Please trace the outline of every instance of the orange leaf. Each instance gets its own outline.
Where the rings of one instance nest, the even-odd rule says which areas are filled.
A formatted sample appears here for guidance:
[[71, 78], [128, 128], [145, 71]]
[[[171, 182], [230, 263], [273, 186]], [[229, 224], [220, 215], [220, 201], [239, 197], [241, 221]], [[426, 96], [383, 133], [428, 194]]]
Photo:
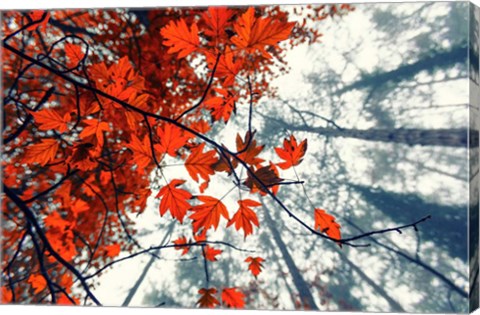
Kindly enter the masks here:
[[115, 257], [119, 255], [121, 250], [121, 248], [119, 244], [113, 244], [111, 245], [110, 245], [105, 248], [106, 252], [106, 255], [109, 257]]
[[206, 260], [211, 261], [217, 261], [217, 260], [216, 256], [222, 253], [223, 251], [219, 249], [216, 249], [208, 245], [204, 247], [204, 252], [203, 254]]
[[172, 124], [166, 123], [162, 127], [157, 129], [157, 134], [160, 139], [160, 143], [156, 147], [160, 153], [166, 153], [173, 157], [177, 157], [177, 150], [184, 146], [191, 137], [185, 134], [182, 129]]
[[105, 122], [100, 122], [99, 120], [95, 119], [91, 119], [87, 120], [82, 121], [87, 125], [78, 136], [82, 139], [84, 139], [90, 136], [95, 135], [97, 140], [97, 147], [99, 148], [103, 147], [104, 140], [103, 131], [109, 131], [110, 129], [109, 124]]
[[161, 34], [164, 38], [163, 45], [170, 47], [168, 51], [171, 54], [178, 53], [177, 59], [181, 59], [187, 56], [191, 53], [197, 50], [200, 43], [198, 35], [199, 31], [196, 23], [192, 24], [190, 31], [185, 21], [182, 17], [178, 22], [172, 21], [166, 26], [161, 29]]
[[234, 24], [234, 29], [237, 35], [231, 38], [232, 42], [238, 47], [246, 50], [251, 53], [257, 50], [261, 52], [264, 57], [271, 58], [271, 55], [264, 49], [267, 45], [272, 46], [276, 46], [280, 41], [287, 40], [295, 23], [280, 22], [269, 17], [265, 18], [255, 18], [255, 11], [253, 7], [250, 7]]
[[[183, 245], [188, 243], [187, 238], [184, 236], [180, 237], [176, 240], [172, 242], [176, 245]], [[182, 255], [186, 255], [189, 252], [190, 248], [189, 246], [175, 246], [174, 248], [177, 250], [182, 250]]]
[[286, 161], [277, 165], [284, 170], [289, 168], [289, 167], [298, 165], [301, 163], [307, 149], [307, 139], [303, 140], [299, 146], [295, 137], [291, 134], [290, 139], [284, 139], [283, 148], [278, 147], [274, 149], [278, 155], [282, 159]]
[[[224, 78], [222, 86], [225, 87], [230, 87], [235, 81], [237, 75], [240, 71], [242, 66], [242, 60], [238, 59], [234, 60], [234, 52], [227, 46], [224, 53], [221, 55], [216, 68], [215, 76], [219, 78]], [[207, 52], [206, 54], [208, 66], [211, 70], [214, 67], [217, 57], [216, 55]]]
[[66, 43], [65, 46], [65, 53], [69, 60], [69, 66], [74, 67], [72, 66], [77, 66], [83, 59], [85, 55], [82, 51], [81, 47], [77, 45], [70, 43]]
[[[264, 160], [256, 156], [263, 150], [264, 146], [265, 145], [257, 146], [257, 141], [253, 139], [255, 132], [251, 134], [248, 130], [245, 135], [244, 139], [243, 141], [241, 137], [237, 132], [236, 141], [237, 152], [243, 152], [237, 156], [241, 159], [246, 163], [257, 168]], [[233, 166], [236, 167], [238, 162], [234, 159], [232, 162]]]
[[208, 196], [199, 196], [196, 198], [204, 204], [196, 205], [190, 210], [195, 212], [189, 216], [193, 221], [193, 229], [194, 233], [198, 232], [200, 228], [207, 230], [212, 227], [216, 230], [218, 226], [221, 216], [228, 220], [229, 216], [227, 209], [223, 203], [219, 200], [215, 198]]
[[134, 134], [132, 134], [130, 143], [125, 146], [133, 151], [133, 159], [137, 166], [141, 170], [147, 167], [153, 161], [151, 148], [150, 147], [149, 137], [146, 135], [142, 143]]
[[204, 146], [205, 148], [205, 142], [191, 149], [191, 153], [188, 157], [185, 162], [185, 166], [191, 178], [197, 182], [199, 181], [199, 176], [208, 182], [210, 178], [209, 179], [209, 175], [214, 175], [213, 164], [217, 163], [217, 158], [215, 158], [216, 151], [214, 150], [203, 152]]
[[249, 256], [245, 261], [245, 262], [249, 263], [249, 269], [254, 276], [257, 277], [261, 272], [263, 267], [262, 262], [266, 261], [263, 258], [259, 257], [253, 257]]
[[228, 24], [229, 19], [233, 16], [233, 11], [228, 9], [225, 7], [208, 7], [208, 11], [202, 13], [202, 17], [205, 21], [208, 28], [204, 31], [206, 35], [210, 36], [217, 39], [225, 34], [226, 27], [229, 23]]
[[166, 186], [162, 187], [156, 197], [157, 198], [162, 198], [160, 204], [160, 213], [162, 217], [165, 214], [167, 210], [170, 210], [172, 217], [178, 219], [183, 224], [183, 219], [187, 212], [192, 206], [186, 201], [192, 198], [192, 195], [188, 191], [181, 189], [177, 188], [177, 186], [184, 184], [185, 180], [174, 179]]
[[223, 89], [215, 88], [214, 90], [222, 96], [216, 96], [209, 99], [204, 103], [211, 113], [213, 120], [218, 121], [223, 119], [226, 124], [231, 117], [232, 112], [235, 112], [235, 102], [238, 98], [238, 96], [231, 95], [229, 92]]
[[39, 129], [46, 131], [53, 129], [57, 129], [60, 133], [64, 133], [68, 128], [67, 124], [71, 118], [69, 113], [65, 114], [62, 118], [55, 110], [49, 109], [44, 109], [37, 112], [30, 111], [30, 114], [35, 118], [35, 122], [39, 124]]
[[0, 303], [3, 304], [9, 303], [11, 302], [13, 298], [13, 294], [12, 294], [11, 290], [7, 289], [7, 287], [3, 286], [2, 285], [2, 289], [0, 295]]
[[40, 27], [44, 30], [45, 30], [50, 18], [50, 13], [42, 10], [33, 10], [28, 13], [28, 14], [31, 19], [32, 20], [28, 22], [37, 22], [26, 29], [29, 31], [33, 31]]
[[255, 192], [259, 191], [261, 195], [265, 195], [268, 191], [264, 187], [271, 188], [273, 193], [276, 193], [279, 183], [284, 180], [278, 177], [278, 173], [273, 165], [269, 165], [260, 168], [254, 172], [255, 177], [248, 173], [247, 180], [243, 183], [251, 189], [251, 193], [255, 193]]
[[245, 295], [236, 288], [234, 287], [232, 288], [226, 288], [222, 290], [222, 292], [221, 296], [223, 304], [231, 308], [244, 308], [245, 303], [244, 298], [245, 300]]
[[28, 281], [34, 290], [34, 294], [38, 294], [46, 288], [47, 284], [47, 283], [43, 275], [36, 275], [32, 274], [29, 278]]
[[59, 147], [59, 143], [54, 139], [42, 139], [40, 143], [32, 145], [26, 148], [25, 159], [25, 163], [37, 163], [42, 166], [46, 165], [49, 161], [54, 160]]
[[[314, 228], [319, 230], [323, 233], [325, 233], [330, 237], [337, 240], [341, 239], [340, 225], [335, 221], [335, 217], [331, 215], [326, 213], [326, 211], [318, 208], [314, 209], [314, 219], [315, 223]], [[337, 244], [341, 247], [341, 243]]]
[[252, 224], [259, 226], [259, 224], [257, 216], [251, 207], [257, 207], [262, 205], [256, 201], [249, 199], [248, 199], [238, 201], [239, 209], [234, 215], [227, 225], [227, 227], [235, 223], [236, 230], [243, 229], [244, 231], [245, 238], [253, 232], [253, 228]]
[[199, 307], [204, 308], [212, 308], [221, 303], [215, 298], [217, 297], [213, 296], [218, 292], [215, 288], [203, 288], [198, 291], [198, 292], [201, 296], [199, 300], [198, 300], [196, 304], [199, 304]]

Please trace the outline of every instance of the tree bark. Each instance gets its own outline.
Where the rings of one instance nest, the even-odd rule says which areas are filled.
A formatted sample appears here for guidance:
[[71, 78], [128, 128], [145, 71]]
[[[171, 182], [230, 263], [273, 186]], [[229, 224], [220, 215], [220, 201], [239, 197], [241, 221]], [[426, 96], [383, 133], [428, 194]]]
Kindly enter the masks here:
[[286, 245], [283, 241], [280, 234], [276, 228], [275, 224], [266, 207], [264, 203], [263, 205], [264, 215], [266, 223], [272, 234], [274, 240], [277, 246], [280, 251], [292, 277], [293, 282], [299, 294], [302, 303], [306, 309], [314, 310], [318, 310], [311, 292], [307, 283], [302, 276], [293, 259], [288, 250]]

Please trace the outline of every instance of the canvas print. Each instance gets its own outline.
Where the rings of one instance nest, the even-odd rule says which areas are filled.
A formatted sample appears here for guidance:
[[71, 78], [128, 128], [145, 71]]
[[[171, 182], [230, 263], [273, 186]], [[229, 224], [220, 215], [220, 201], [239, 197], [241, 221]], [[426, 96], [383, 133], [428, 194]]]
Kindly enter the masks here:
[[444, 2], [276, 5], [261, 6], [62, 9], [1, 12], [2, 110], [1, 304], [27, 304], [180, 308], [240, 308], [262, 310], [301, 310], [371, 312], [466, 313], [478, 308], [478, 151], [479, 61], [479, 9], [467, 2]]

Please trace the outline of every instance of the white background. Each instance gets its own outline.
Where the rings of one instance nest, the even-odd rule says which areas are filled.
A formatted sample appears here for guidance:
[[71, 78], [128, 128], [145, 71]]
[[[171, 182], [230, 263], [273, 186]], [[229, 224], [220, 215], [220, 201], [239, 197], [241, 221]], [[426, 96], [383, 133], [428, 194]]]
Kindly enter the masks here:
[[[251, 0], [245, 1], [233, 0], [189, 0], [164, 1], [158, 0], [86, 0], [70, 2], [55, 0], [24, 0], [18, 1], [4, 0], [0, 0], [0, 10], [17, 9], [24, 9], [79, 8], [104, 7], [154, 7], [171, 5], [180, 6], [203, 5], [239, 5], [280, 4], [303, 4], [307, 1], [289, 0]], [[166, 309], [140, 308], [86, 307], [34, 306], [8, 306], [2, 305], [0, 308], [0, 314], [9, 314], [22, 313], [40, 315], [50, 315], [63, 314], [67, 312], [72, 315], [88, 314], [91, 315], [132, 315], [140, 310], [142, 315], [151, 315], [161, 313], [165, 313], [177, 315], [182, 315], [191, 314], [193, 310], [195, 315], [217, 314], [222, 315], [233, 314], [244, 315], [273, 315], [286, 313], [283, 311], [240, 311], [192, 309]], [[322, 312], [322, 314], [329, 315], [335, 314], [342, 315], [351, 315], [356, 313], [346, 312]], [[361, 1], [347, 1], [351, 3], [380, 2], [399, 2], [397, 1], [373, 1], [369, 0]], [[306, 312], [293, 311], [289, 311], [285, 314], [300, 315]], [[314, 1], [317, 3], [337, 3], [342, 1]], [[480, 6], [480, 0], [474, 0], [473, 3]], [[474, 314], [480, 315], [479, 311]], [[404, 1], [407, 2], [416, 2], [414, 1]], [[376, 313], [379, 314], [388, 314], [386, 313]]]

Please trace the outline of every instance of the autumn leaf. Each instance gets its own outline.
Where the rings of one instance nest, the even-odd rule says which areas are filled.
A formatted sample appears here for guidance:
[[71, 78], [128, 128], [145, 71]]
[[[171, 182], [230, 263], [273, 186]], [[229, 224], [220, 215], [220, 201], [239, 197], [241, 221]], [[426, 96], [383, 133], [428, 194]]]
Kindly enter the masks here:
[[187, 238], [184, 236], [183, 236], [173, 241], [174, 245], [178, 245], [174, 247], [176, 251], [177, 250], [182, 250], [182, 256], [187, 254], [189, 252], [190, 248], [189, 246], [181, 246], [179, 245], [184, 245], [188, 243]]
[[202, 17], [206, 24], [207, 28], [204, 32], [206, 35], [212, 37], [217, 40], [225, 35], [225, 31], [230, 19], [233, 15], [233, 11], [225, 7], [214, 7], [212, 6], [207, 8], [209, 10], [202, 13]]
[[230, 221], [228, 222], [227, 227], [234, 224], [237, 231], [243, 228], [244, 232], [245, 238], [253, 232], [253, 228], [252, 224], [258, 227], [259, 225], [258, 219], [256, 214], [250, 207], [257, 207], [262, 205], [258, 202], [250, 199], [246, 199], [238, 201], [239, 207], [238, 211], [234, 215]]
[[255, 9], [251, 6], [234, 24], [234, 30], [238, 34], [230, 39], [238, 48], [245, 49], [251, 53], [257, 50], [261, 52], [264, 57], [271, 58], [271, 55], [265, 50], [266, 46], [276, 46], [280, 41], [287, 40], [295, 23], [287, 22], [280, 22], [269, 17], [265, 18], [255, 18]]
[[38, 275], [32, 274], [28, 279], [28, 283], [31, 285], [34, 290], [34, 294], [38, 294], [45, 289], [47, 285], [47, 281], [45, 279], [43, 275]]
[[37, 163], [41, 165], [41, 166], [45, 166], [48, 162], [54, 160], [59, 147], [59, 143], [54, 139], [42, 139], [40, 143], [28, 146], [26, 150], [24, 161], [26, 163]]
[[162, 198], [160, 204], [160, 213], [162, 217], [165, 214], [167, 210], [170, 210], [172, 217], [177, 219], [181, 223], [183, 223], [183, 219], [187, 212], [192, 206], [186, 201], [192, 198], [192, 195], [187, 190], [176, 188], [185, 183], [185, 180], [173, 179], [169, 184], [161, 188], [156, 198]]
[[77, 45], [70, 43], [66, 43], [65, 46], [65, 53], [69, 60], [69, 66], [72, 67], [77, 66], [83, 59], [85, 55], [82, 51], [81, 47]]
[[238, 98], [238, 96], [230, 94], [230, 92], [226, 90], [218, 88], [213, 89], [222, 96], [215, 96], [210, 98], [204, 102], [205, 106], [210, 110], [213, 120], [218, 121], [223, 119], [226, 124], [231, 117], [232, 112], [235, 112], [235, 103]]
[[162, 127], [157, 129], [157, 135], [159, 136], [160, 142], [157, 146], [155, 146], [157, 150], [161, 153], [165, 153], [173, 157], [177, 157], [177, 150], [184, 146], [188, 140], [192, 137], [185, 134], [182, 129], [172, 124], [166, 123]]
[[172, 21], [166, 26], [161, 29], [161, 34], [164, 38], [163, 45], [170, 47], [167, 53], [171, 54], [178, 53], [177, 58], [181, 59], [187, 56], [191, 53], [197, 50], [200, 44], [198, 35], [199, 31], [196, 23], [193, 23], [190, 30], [189, 29], [184, 19], [182, 18], [176, 22]]
[[217, 305], [220, 305], [220, 303], [216, 298], [214, 295], [218, 292], [215, 288], [203, 288], [198, 291], [198, 292], [201, 296], [197, 303], [201, 308], [213, 308]]
[[[235, 52], [231, 50], [229, 46], [227, 46], [224, 53], [220, 56], [215, 73], [216, 78], [224, 78], [222, 85], [224, 88], [228, 88], [234, 84], [236, 77], [240, 71], [242, 67], [242, 61], [239, 57], [235, 58]], [[207, 52], [206, 54], [208, 67], [211, 69], [213, 69], [217, 59], [216, 55]]]
[[[314, 229], [319, 230], [323, 233], [326, 233], [330, 237], [336, 240], [340, 240], [341, 238], [340, 225], [335, 221], [335, 217], [329, 214], [324, 210], [317, 207], [314, 211], [314, 223], [315, 221]], [[337, 242], [337, 244], [341, 247], [341, 243]]]
[[30, 114], [35, 118], [35, 122], [39, 124], [39, 129], [45, 131], [55, 129], [62, 133], [68, 130], [67, 124], [71, 118], [69, 113], [66, 113], [63, 117], [59, 115], [57, 111], [52, 109], [45, 109], [35, 112], [30, 110]]
[[222, 291], [221, 297], [223, 305], [224, 305], [230, 308], [244, 308], [245, 304], [245, 295], [241, 292], [237, 290], [239, 289], [234, 287], [232, 288], [224, 288]]
[[63, 294], [57, 299], [56, 304], [59, 305], [63, 305], [67, 306], [74, 305], [78, 305], [80, 301], [79, 300], [79, 299], [75, 297], [71, 297], [72, 301], [65, 295]]
[[106, 247], [105, 246], [106, 255], [109, 257], [115, 257], [119, 255], [121, 251], [121, 248], [119, 244], [113, 244]]
[[105, 131], [109, 131], [110, 127], [108, 123], [99, 121], [100, 120], [94, 119], [91, 119], [87, 120], [83, 120], [83, 121], [86, 125], [82, 131], [79, 135], [80, 139], [84, 139], [90, 136], [95, 135], [96, 139], [97, 139], [97, 148], [102, 148], [104, 143], [104, 139], [103, 132]]
[[131, 150], [132, 150], [133, 154], [133, 160], [137, 165], [139, 169], [143, 169], [152, 163], [153, 159], [152, 156], [152, 152], [150, 146], [149, 137], [146, 135], [142, 143], [136, 135], [132, 134], [130, 143], [125, 146]]
[[277, 184], [281, 183], [284, 179], [279, 178], [277, 173], [272, 165], [268, 165], [260, 168], [253, 172], [254, 176], [249, 173], [245, 182], [244, 181], [245, 186], [249, 187], [252, 193], [259, 192], [264, 196], [267, 192], [266, 188], [271, 188], [272, 190], [278, 186]]
[[215, 158], [216, 151], [214, 150], [203, 152], [204, 146], [205, 148], [205, 143], [203, 143], [191, 149], [191, 152], [185, 162], [185, 166], [191, 178], [197, 182], [199, 181], [199, 177], [203, 178], [207, 183], [210, 178], [209, 176], [214, 174], [213, 165], [217, 162], [217, 158]]
[[[251, 133], [247, 131], [243, 140], [237, 132], [236, 141], [237, 152], [242, 152], [237, 156], [246, 163], [257, 168], [264, 160], [256, 156], [264, 149], [264, 145], [257, 146], [257, 143], [255, 139], [253, 139], [255, 132]], [[236, 159], [232, 160], [232, 164], [236, 167], [238, 163]]]
[[29, 31], [33, 31], [37, 29], [37, 28], [41, 28], [45, 30], [50, 18], [50, 13], [46, 11], [40, 10], [33, 10], [28, 13], [29, 18], [30, 17], [31, 21], [28, 22], [38, 22], [26, 28]]
[[2, 286], [0, 296], [0, 304], [6, 304], [11, 302], [13, 298], [13, 294], [12, 294], [11, 290], [9, 290], [6, 286]]
[[94, 158], [94, 145], [90, 143], [87, 142], [75, 144], [73, 150], [72, 154], [67, 157], [67, 163], [74, 167], [84, 171], [90, 170], [94, 168], [98, 165]]
[[277, 147], [275, 150], [279, 157], [286, 161], [278, 164], [277, 165], [281, 168], [285, 170], [293, 166], [299, 165], [301, 163], [307, 149], [307, 139], [303, 140], [298, 146], [295, 136], [291, 135], [289, 140], [285, 138], [283, 144], [283, 148]]
[[248, 267], [251, 272], [255, 277], [256, 278], [261, 272], [263, 267], [262, 262], [266, 261], [263, 258], [259, 257], [253, 257], [249, 256], [245, 261], [245, 262], [249, 263], [249, 267]]
[[190, 210], [195, 212], [189, 216], [193, 221], [193, 230], [196, 234], [202, 227], [205, 231], [212, 227], [216, 230], [218, 226], [221, 216], [222, 216], [229, 221], [229, 215], [227, 209], [223, 203], [219, 200], [213, 197], [207, 196], [198, 196], [197, 199], [203, 203], [195, 206]]
[[217, 261], [217, 260], [216, 256], [222, 253], [223, 251], [219, 249], [216, 249], [208, 245], [204, 247], [203, 254], [206, 260], [211, 261]]

